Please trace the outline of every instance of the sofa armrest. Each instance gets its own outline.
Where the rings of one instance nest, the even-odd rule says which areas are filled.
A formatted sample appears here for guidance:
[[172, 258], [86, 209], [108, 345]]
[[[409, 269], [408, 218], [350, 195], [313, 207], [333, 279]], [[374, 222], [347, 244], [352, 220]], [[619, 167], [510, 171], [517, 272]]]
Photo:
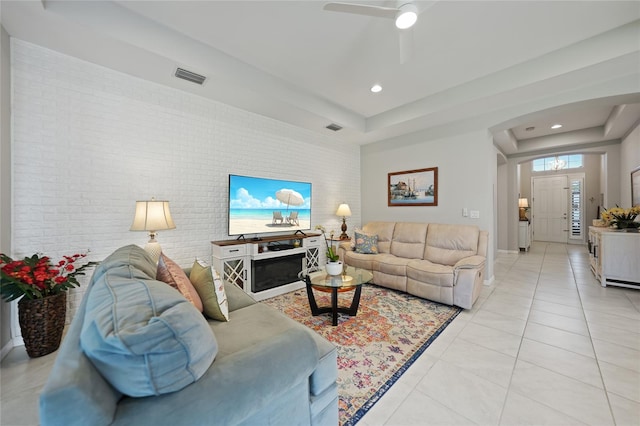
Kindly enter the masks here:
[[478, 268], [483, 266], [486, 261], [486, 257], [475, 255], [464, 258], [460, 260], [454, 265], [454, 269], [473, 269]]
[[338, 245], [338, 249], [337, 253], [339, 257], [340, 260], [344, 262], [344, 256], [345, 252], [349, 251], [353, 251], [352, 247], [351, 246], [351, 242], [347, 241], [343, 242], [342, 242]]
[[225, 281], [224, 283], [225, 291], [227, 298], [230, 312], [255, 304], [256, 302], [252, 297], [235, 284]]

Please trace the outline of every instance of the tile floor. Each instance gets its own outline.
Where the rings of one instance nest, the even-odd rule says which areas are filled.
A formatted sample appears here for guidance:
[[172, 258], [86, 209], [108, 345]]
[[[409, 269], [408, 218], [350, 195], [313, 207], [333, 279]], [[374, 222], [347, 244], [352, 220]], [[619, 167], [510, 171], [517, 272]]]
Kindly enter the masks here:
[[535, 243], [529, 253], [499, 254], [496, 264], [494, 284], [486, 288], [472, 310], [462, 312], [421, 357], [358, 424], [364, 425], [583, 425], [640, 425], [640, 290], [600, 286], [590, 271], [588, 254], [584, 246], [543, 243]]
[[[442, 334], [358, 424], [365, 426], [384, 425], [568, 425], [581, 424], [604, 425], [640, 425], [640, 291], [611, 287], [601, 288], [589, 270], [588, 255], [584, 246], [535, 243], [529, 253], [499, 255], [496, 263], [494, 284], [484, 288], [482, 296], [472, 310], [462, 312]], [[38, 425], [37, 399], [56, 354], [30, 360], [22, 348], [16, 348], [0, 363], [0, 425]]]

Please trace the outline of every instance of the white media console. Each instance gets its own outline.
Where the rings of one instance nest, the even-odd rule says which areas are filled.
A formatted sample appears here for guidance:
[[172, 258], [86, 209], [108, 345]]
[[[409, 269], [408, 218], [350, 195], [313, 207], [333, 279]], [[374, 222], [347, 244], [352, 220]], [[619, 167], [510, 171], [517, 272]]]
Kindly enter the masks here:
[[262, 300], [304, 287], [304, 282], [300, 281], [297, 276], [302, 269], [311, 268], [316, 268], [323, 263], [322, 234], [291, 234], [266, 237], [256, 240], [234, 240], [212, 241], [212, 256], [213, 264], [224, 281], [234, 283], [257, 300]]

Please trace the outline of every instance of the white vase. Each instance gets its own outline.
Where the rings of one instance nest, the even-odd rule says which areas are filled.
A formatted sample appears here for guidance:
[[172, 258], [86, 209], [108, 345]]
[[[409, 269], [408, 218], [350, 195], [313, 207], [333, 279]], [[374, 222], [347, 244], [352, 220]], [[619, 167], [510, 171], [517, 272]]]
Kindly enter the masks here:
[[328, 275], [338, 275], [342, 274], [343, 267], [343, 263], [341, 261], [333, 262], [329, 261], [331, 262], [327, 262], [326, 267], [326, 271]]

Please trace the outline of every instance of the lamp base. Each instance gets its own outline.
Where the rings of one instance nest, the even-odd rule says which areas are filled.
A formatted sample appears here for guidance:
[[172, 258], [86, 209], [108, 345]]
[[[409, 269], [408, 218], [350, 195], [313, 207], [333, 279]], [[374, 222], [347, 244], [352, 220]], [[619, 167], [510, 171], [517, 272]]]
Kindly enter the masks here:
[[145, 246], [144, 250], [151, 256], [155, 263], [158, 263], [160, 255], [161, 255], [162, 251], [161, 247], [159, 243], [155, 238], [155, 233], [150, 234], [150, 239]]
[[349, 239], [349, 237], [346, 232], [347, 230], [346, 219], [347, 218], [343, 217], [343, 222], [341, 228], [342, 232], [339, 238], [340, 240], [344, 240]]
[[527, 221], [529, 220], [526, 215], [526, 209], [522, 207], [520, 207], [519, 210], [519, 221]]

